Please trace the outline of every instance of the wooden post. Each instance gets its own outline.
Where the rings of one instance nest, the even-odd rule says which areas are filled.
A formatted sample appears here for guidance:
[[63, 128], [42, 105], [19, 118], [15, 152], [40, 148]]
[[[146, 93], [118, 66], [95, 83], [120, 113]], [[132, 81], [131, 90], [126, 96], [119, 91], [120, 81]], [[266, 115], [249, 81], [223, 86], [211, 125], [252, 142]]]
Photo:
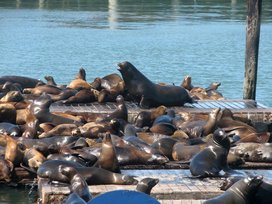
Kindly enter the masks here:
[[246, 40], [246, 45], [245, 68], [244, 89], [243, 98], [246, 99], [251, 99], [255, 100], [256, 96], [257, 73], [258, 62], [258, 58], [259, 42], [260, 34], [261, 14], [262, 0], [247, 0], [247, 4], [248, 12], [247, 17]]

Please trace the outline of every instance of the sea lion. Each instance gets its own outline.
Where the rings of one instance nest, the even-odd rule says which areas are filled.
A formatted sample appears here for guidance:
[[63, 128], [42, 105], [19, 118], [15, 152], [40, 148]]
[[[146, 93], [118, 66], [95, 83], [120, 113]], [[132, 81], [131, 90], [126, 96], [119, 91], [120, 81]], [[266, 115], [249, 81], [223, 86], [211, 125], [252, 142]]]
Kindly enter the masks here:
[[68, 86], [67, 87], [67, 88], [78, 89], [78, 90], [81, 89], [90, 89], [91, 87], [91, 85], [87, 82], [86, 81], [86, 72], [84, 68], [80, 68], [79, 71], [74, 80], [72, 80]]
[[169, 161], [166, 157], [160, 154], [154, 153], [149, 153], [140, 149], [129, 143], [120, 138], [114, 137], [113, 138], [113, 142], [115, 146], [118, 162], [121, 165], [127, 165], [131, 164], [134, 165], [139, 164], [143, 164], [147, 165], [148, 164], [163, 164]]
[[60, 94], [62, 91], [62, 89], [57, 87], [53, 85], [40, 85], [33, 88], [28, 88], [23, 90], [23, 93], [26, 94], [31, 94], [35, 96], [39, 96], [43, 94], [44, 93], [56, 95]]
[[145, 178], [143, 179], [138, 183], [136, 187], [136, 191], [142, 192], [148, 195], [150, 195], [152, 189], [157, 183], [158, 185], [159, 179], [149, 178]]
[[6, 103], [4, 104], [0, 104], [0, 122], [6, 122], [16, 124], [16, 119], [17, 115], [16, 110], [14, 106], [14, 105]]
[[150, 129], [150, 130], [152, 133], [156, 133], [166, 135], [173, 135], [176, 130], [177, 130], [175, 126], [173, 124], [169, 123], [160, 123], [153, 125]]
[[80, 136], [81, 134], [80, 130], [77, 125], [73, 124], [60, 124], [58, 125], [49, 131], [48, 132], [44, 132], [37, 137], [42, 138], [56, 136], [67, 136], [71, 135], [76, 136]]
[[270, 133], [265, 132], [263, 133], [258, 133], [256, 129], [253, 127], [242, 121], [238, 120], [234, 117], [232, 112], [228, 109], [223, 109], [220, 117], [217, 123], [218, 127], [222, 128], [230, 135], [238, 135], [241, 139], [237, 142], [249, 142], [264, 143], [269, 141], [270, 139]]
[[40, 123], [48, 122], [54, 124], [52, 125], [67, 124], [71, 124], [82, 125], [82, 123], [71, 119], [56, 115], [52, 114], [49, 109], [49, 108], [53, 101], [52, 100], [49, 95], [45, 94], [43, 94], [34, 100], [29, 109], [32, 114], [38, 119]]
[[8, 183], [11, 182], [11, 173], [13, 170], [13, 166], [14, 166], [12, 162], [8, 160], [3, 159], [5, 158], [0, 157], [0, 181], [4, 181]]
[[152, 144], [151, 147], [153, 147], [155, 149], [159, 150], [159, 151], [161, 154], [166, 156], [169, 160], [173, 160], [172, 155], [172, 151], [173, 147], [177, 141], [176, 139], [170, 138], [163, 138], [159, 140]]
[[128, 113], [126, 105], [124, 99], [122, 95], [118, 95], [120, 96], [117, 96], [116, 101], [117, 108], [111, 113], [107, 114], [102, 120], [103, 121], [109, 121], [113, 119], [122, 119], [126, 121], [128, 120]]
[[214, 109], [209, 113], [208, 120], [200, 120], [184, 122], [178, 127], [177, 128], [182, 130], [183, 131], [191, 138], [193, 138], [205, 136], [213, 132], [216, 127], [217, 121], [218, 116], [221, 109], [219, 108], [215, 108], [217, 109]]
[[70, 181], [70, 189], [72, 193], [74, 193], [78, 194], [80, 198], [87, 202], [91, 200], [92, 198], [91, 194], [89, 191], [88, 185], [86, 182], [84, 177], [80, 174], [78, 172], [75, 168], [61, 165], [60, 164], [59, 169], [60, 173], [66, 176]]
[[53, 137], [37, 139], [26, 138], [20, 137], [17, 141], [22, 144], [27, 148], [30, 148], [34, 146], [35, 145], [43, 145], [48, 148], [51, 145], [56, 145], [58, 148], [75, 142], [80, 138], [77, 136], [62, 136], [64, 137], [53, 136]]
[[262, 179], [264, 178], [260, 176], [256, 176], [252, 178], [249, 177], [245, 179], [242, 179], [237, 182], [233, 185], [226, 191], [222, 194], [216, 197], [203, 202], [203, 204], [219, 204], [223, 203], [234, 204], [251, 204], [258, 188], [262, 183]]
[[272, 151], [271, 153], [272, 144], [270, 143], [266, 143], [262, 144], [258, 143], [239, 143], [230, 149], [230, 152], [234, 154], [234, 155], [241, 156], [245, 161], [252, 162], [272, 162]]
[[13, 91], [18, 91], [22, 93], [23, 89], [21, 85], [17, 83], [13, 83], [9, 81], [7, 81], [7, 82], [3, 84], [2, 89], [2, 91], [8, 93], [6, 92]]
[[40, 80], [39, 80], [27, 77], [21, 76], [4, 76], [0, 77], [0, 84], [3, 84], [7, 82], [8, 81], [12, 83], [17, 83], [21, 85], [23, 89], [24, 88], [33, 88], [39, 83], [44, 83]]
[[170, 110], [167, 110], [165, 115], [158, 116], [154, 121], [153, 124], [154, 125], [161, 123], [168, 123], [172, 124], [173, 121], [175, 117], [175, 111], [172, 109], [168, 109]]
[[83, 90], [79, 90], [75, 95], [73, 95], [67, 99], [62, 101], [63, 104], [69, 104], [86, 103], [90, 103], [96, 101], [96, 99], [98, 94], [96, 90], [92, 89], [81, 89]]
[[181, 84], [182, 87], [189, 91], [193, 89], [194, 86], [192, 84], [192, 80], [191, 76], [187, 76], [189, 75], [185, 76]]
[[226, 172], [231, 172], [231, 171], [227, 163], [227, 157], [229, 152], [230, 146], [230, 141], [226, 133], [222, 129], [218, 129], [213, 133], [212, 143], [207, 147], [198, 153], [191, 159], [190, 166], [190, 171], [193, 176], [200, 177], [211, 177], [218, 176], [220, 171], [223, 170]]
[[71, 97], [76, 95], [78, 92], [77, 90], [69, 88], [65, 88], [57, 95], [49, 94], [49, 95], [51, 98], [53, 102], [62, 103], [58, 101], [64, 100], [62, 101], [66, 100]]
[[0, 134], [5, 134], [10, 135], [16, 137], [17, 137], [21, 136], [22, 132], [21, 134], [21, 130], [19, 126], [14, 124], [5, 122], [1, 122], [0, 125]]
[[31, 149], [26, 149], [24, 152], [24, 156], [23, 160], [24, 164], [31, 168], [32, 169], [33, 169], [37, 170], [41, 164], [45, 161], [46, 161], [46, 159], [43, 154], [34, 148], [29, 148]]
[[46, 75], [48, 76], [44, 76], [44, 78], [47, 82], [47, 85], [56, 86], [57, 86], [57, 85], [53, 77], [54, 76]]
[[121, 173], [120, 168], [118, 162], [117, 156], [116, 155], [116, 151], [114, 145], [113, 145], [110, 133], [106, 133], [104, 137], [102, 142], [101, 153], [99, 157], [97, 162], [97, 166], [104, 169], [117, 173]]
[[152, 107], [156, 107], [161, 105], [170, 106], [182, 106], [186, 103], [192, 103], [193, 101], [186, 90], [182, 87], [178, 86], [161, 86], [152, 82], [147, 78], [130, 63], [128, 62], [123, 62], [118, 64], [120, 73], [121, 72], [123, 79], [125, 83], [125, 87], [128, 91], [136, 100], [136, 101], [140, 101], [140, 106], [148, 108]]
[[146, 111], [146, 110], [139, 112], [137, 116], [135, 118], [134, 124], [138, 127], [142, 128], [142, 127], [146, 126], [151, 127], [153, 123], [154, 120], [158, 117], [165, 114], [167, 108], [164, 106], [159, 106], [159, 107]]
[[20, 91], [11, 91], [7, 92], [5, 96], [3, 96], [0, 100], [2, 102], [20, 102], [24, 100], [24, 98]]
[[59, 166], [61, 165], [75, 168], [78, 172], [86, 181], [88, 185], [114, 184], [127, 185], [134, 185], [138, 183], [138, 181], [131, 176], [123, 175], [124, 174], [114, 173], [109, 171], [101, 168], [91, 167], [85, 167], [77, 163], [65, 161], [55, 160], [50, 160], [45, 162], [38, 168], [37, 175], [42, 178], [47, 178], [51, 180], [52, 181], [57, 181], [67, 183], [69, 183], [70, 179], [59, 171]]
[[14, 167], [17, 167], [22, 162], [24, 155], [25, 146], [20, 143], [19, 143], [13, 138], [11, 136], [5, 135], [6, 141], [6, 147], [5, 156], [5, 160], [7, 160], [13, 163]]
[[153, 148], [148, 144], [137, 136], [137, 130], [132, 124], [128, 124], [125, 126], [123, 139], [139, 149], [148, 153], [156, 154], [160, 154], [159, 150], [157, 150], [154, 148]]

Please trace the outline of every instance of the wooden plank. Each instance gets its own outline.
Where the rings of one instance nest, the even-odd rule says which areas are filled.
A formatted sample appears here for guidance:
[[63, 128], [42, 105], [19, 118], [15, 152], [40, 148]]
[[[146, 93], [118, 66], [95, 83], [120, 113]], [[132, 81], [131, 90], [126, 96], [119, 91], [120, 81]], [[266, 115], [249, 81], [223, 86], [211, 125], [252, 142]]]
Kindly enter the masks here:
[[246, 45], [245, 68], [244, 89], [243, 98], [246, 99], [254, 99], [255, 101], [256, 95], [257, 73], [258, 63], [259, 41], [260, 36], [261, 14], [262, 0], [248, 0], [247, 2], [247, 6], [248, 14], [247, 12]]

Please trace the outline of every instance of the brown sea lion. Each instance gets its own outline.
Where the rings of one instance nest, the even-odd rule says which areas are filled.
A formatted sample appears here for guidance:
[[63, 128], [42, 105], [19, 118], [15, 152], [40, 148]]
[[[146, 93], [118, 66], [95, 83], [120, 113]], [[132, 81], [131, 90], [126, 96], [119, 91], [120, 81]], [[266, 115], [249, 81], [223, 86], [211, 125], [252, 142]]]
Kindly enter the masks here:
[[20, 91], [11, 91], [7, 92], [5, 96], [3, 96], [0, 100], [2, 102], [20, 102], [24, 100], [24, 98]]
[[79, 71], [74, 80], [72, 80], [68, 86], [67, 87], [67, 88], [78, 89], [90, 89], [91, 87], [91, 85], [87, 82], [86, 81], [86, 72], [84, 68], [80, 68]]
[[19, 164], [23, 161], [25, 146], [19, 143], [13, 138], [10, 136], [6, 135], [6, 147], [5, 156], [5, 160], [7, 160], [13, 163], [14, 167], [19, 166]]
[[71, 124], [82, 125], [82, 123], [71, 119], [56, 115], [52, 114], [49, 109], [49, 108], [52, 103], [51, 97], [46, 94], [44, 94], [40, 96], [35, 100], [34, 100], [30, 107], [30, 111], [39, 121], [41, 123], [47, 122], [51, 123], [56, 126], [56, 125], [63, 124]]
[[37, 170], [41, 164], [45, 161], [46, 161], [46, 159], [43, 154], [34, 148], [29, 148], [31, 149], [26, 149], [24, 152], [24, 154], [23, 163], [32, 169], [33, 169]]
[[115, 147], [119, 165], [123, 165], [134, 164], [132, 165], [139, 164], [163, 164], [169, 161], [166, 157], [160, 154], [156, 154], [146, 152], [136, 147], [120, 138], [114, 137], [112, 138], [114, 143]]
[[230, 151], [231, 152], [235, 155], [240, 156], [246, 161], [251, 162], [272, 162], [272, 151], [271, 153], [272, 144], [270, 143], [266, 143], [262, 144], [258, 143], [254, 143], [250, 142], [252, 143], [239, 143], [232, 147]]
[[194, 86], [192, 84], [192, 80], [191, 76], [185, 76], [181, 84], [182, 87], [189, 91], [193, 89]]
[[152, 107], [156, 107], [161, 105], [170, 106], [182, 106], [186, 103], [192, 103], [193, 101], [186, 90], [182, 87], [178, 86], [161, 86], [152, 82], [147, 78], [130, 63], [128, 62], [123, 62], [118, 64], [120, 73], [121, 72], [123, 79], [125, 83], [125, 87], [128, 91], [136, 100], [136, 101], [140, 101], [140, 106], [149, 108]]
[[3, 159], [5, 158], [0, 157], [0, 181], [4, 181], [8, 183], [11, 182], [11, 173], [13, 170], [13, 166], [14, 166], [12, 162], [8, 160]]
[[142, 127], [146, 126], [151, 127], [152, 125], [154, 120], [158, 117], [165, 114], [167, 108], [164, 106], [159, 106], [159, 107], [146, 111], [146, 110], [139, 112], [137, 116], [136, 115], [134, 124], [138, 127]]
[[204, 120], [190, 121], [182, 123], [178, 128], [182, 130], [191, 138], [205, 136], [213, 132], [216, 127], [217, 122], [217, 118], [220, 111], [220, 108], [215, 108], [217, 109], [213, 109], [209, 114], [208, 121]]
[[262, 182], [263, 177], [261, 176], [256, 176], [252, 178], [249, 177], [245, 179], [242, 179], [237, 182], [226, 191], [222, 194], [216, 197], [210, 199], [202, 203], [205, 204], [219, 204], [223, 203], [234, 204], [251, 204], [257, 191]]
[[[61, 165], [60, 164], [59, 169], [60, 173], [66, 176], [70, 181], [70, 189], [72, 193], [78, 194], [80, 198], [87, 202], [91, 200], [92, 198], [91, 194], [89, 191], [88, 185], [85, 180], [85, 179], [75, 168]], [[71, 203], [70, 201], [69, 203]], [[68, 199], [69, 201], [69, 198]]]
[[109, 171], [101, 168], [91, 167], [85, 167], [77, 163], [65, 161], [55, 160], [49, 160], [45, 162], [38, 168], [37, 175], [42, 178], [47, 178], [51, 180], [52, 181], [57, 181], [66, 183], [70, 183], [70, 179], [66, 176], [60, 173], [59, 166], [61, 165], [66, 167], [66, 166], [75, 168], [78, 172], [86, 181], [88, 185], [114, 184], [127, 185], [134, 185], [138, 183], [138, 181], [131, 176], [123, 175], [124, 174], [114, 173]]
[[118, 95], [120, 96], [117, 96], [116, 101], [117, 108], [112, 112], [106, 115], [102, 120], [103, 121], [109, 121], [113, 119], [122, 119], [126, 121], [128, 120], [128, 113], [126, 105], [124, 99], [122, 95]]
[[96, 101], [96, 99], [98, 94], [96, 90], [92, 89], [81, 89], [83, 90], [79, 90], [75, 95], [73, 95], [67, 99], [61, 102], [64, 104], [69, 104], [86, 103], [90, 103]]
[[48, 76], [44, 76], [45, 80], [47, 81], [47, 85], [56, 86], [57, 86], [57, 85], [53, 77], [53, 76], [46, 75]]
[[57, 95], [49, 94], [50, 98], [51, 96], [52, 101], [57, 102], [62, 100], [66, 100], [71, 97], [76, 95], [78, 92], [77, 90], [69, 88], [65, 88]]
[[16, 110], [14, 106], [14, 105], [6, 103], [4, 104], [0, 104], [0, 122], [6, 122], [16, 124], [16, 117], [17, 115]]
[[221, 116], [217, 123], [218, 127], [223, 128], [228, 134], [233, 135], [238, 135], [241, 139], [237, 142], [251, 142], [264, 143], [269, 141], [270, 139], [270, 133], [265, 132], [263, 133], [258, 133], [256, 129], [253, 127], [239, 120], [235, 119], [232, 112], [228, 109], [224, 109], [222, 112]]
[[97, 166], [104, 169], [117, 173], [121, 173], [120, 168], [118, 162], [117, 156], [116, 155], [116, 151], [114, 145], [113, 145], [110, 133], [106, 133], [104, 137], [102, 142], [101, 153], [99, 157], [97, 162]]
[[34, 88], [30, 88], [24, 89], [23, 93], [26, 94], [31, 94], [35, 96], [39, 96], [43, 94], [44, 93], [56, 95], [60, 94], [62, 91], [62, 89], [57, 87], [53, 85], [39, 85]]
[[73, 124], [62, 124], [58, 125], [49, 131], [48, 132], [44, 132], [37, 137], [42, 138], [56, 136], [67, 136], [71, 135], [76, 136], [80, 136], [81, 134], [80, 130], [77, 125]]
[[39, 80], [27, 77], [21, 76], [3, 76], [1, 77], [0, 78], [0, 84], [3, 84], [9, 81], [9, 82], [13, 83], [17, 83], [21, 85], [23, 89], [24, 88], [34, 88], [37, 84], [42, 82], [43, 83], [41, 80]]

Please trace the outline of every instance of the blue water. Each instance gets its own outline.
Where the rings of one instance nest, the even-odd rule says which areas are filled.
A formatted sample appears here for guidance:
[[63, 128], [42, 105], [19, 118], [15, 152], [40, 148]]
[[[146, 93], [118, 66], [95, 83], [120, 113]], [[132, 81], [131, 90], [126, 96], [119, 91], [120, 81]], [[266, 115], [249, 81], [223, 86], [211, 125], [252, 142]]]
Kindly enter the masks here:
[[[0, 75], [22, 75], [42, 79], [46, 75], [52, 75], [58, 84], [67, 84], [73, 79], [80, 67], [86, 68], [87, 80], [91, 82], [95, 78], [104, 76], [111, 73], [118, 73], [116, 64], [125, 60], [132, 63], [154, 82], [165, 82], [179, 85], [185, 75], [191, 75], [195, 86], [208, 86], [211, 82], [218, 81], [222, 83], [219, 89], [227, 99], [242, 99], [243, 90], [246, 26], [246, 0], [159, 0], [136, 1], [122, 0], [96, 0], [90, 1], [76, 0], [34, 0], [22, 1], [0, 0]], [[257, 91], [257, 101], [272, 107], [271, 81], [272, 77], [272, 0], [263, 0]], [[12, 189], [5, 190], [1, 189], [0, 194], [12, 195], [6, 198], [6, 203], [15, 203], [10, 197], [14, 198]], [[20, 191], [26, 198], [26, 202], [31, 203], [24, 192]], [[17, 203], [23, 202], [21, 196]], [[0, 202], [5, 202], [4, 198]]]
[[[191, 75], [195, 86], [207, 86], [214, 81], [218, 81], [222, 83], [220, 90], [227, 99], [241, 99], [243, 94], [244, 63], [245, 53], [246, 5], [244, 1], [201, 0], [179, 1], [150, 1], [141, 2], [112, 0], [106, 1], [43, 1], [10, 1], [0, 0], [0, 74], [5, 75], [23, 75], [42, 79], [46, 75], [51, 75], [55, 77], [57, 84], [67, 84], [72, 80], [80, 67], [86, 68], [87, 74], [87, 80], [91, 81], [96, 77], [118, 72], [116, 68], [116, 63], [126, 60], [131, 62], [153, 81], [179, 84], [185, 75]], [[272, 100], [270, 84], [271, 79], [272, 49], [272, 28], [271, 24], [272, 2], [268, 0], [263, 0], [263, 10], [261, 31], [257, 94], [257, 100], [267, 105], [272, 105]]]

